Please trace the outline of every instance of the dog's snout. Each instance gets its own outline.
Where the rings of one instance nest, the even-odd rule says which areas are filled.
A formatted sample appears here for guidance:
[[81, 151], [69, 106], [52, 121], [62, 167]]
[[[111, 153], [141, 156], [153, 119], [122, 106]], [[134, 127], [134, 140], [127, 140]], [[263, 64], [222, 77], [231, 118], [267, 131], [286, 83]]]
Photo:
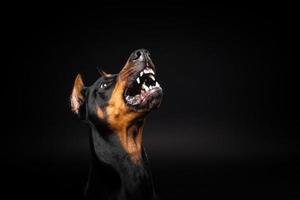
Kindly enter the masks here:
[[149, 57], [149, 52], [145, 49], [139, 49], [137, 50], [136, 50], [131, 54], [129, 59], [132, 60], [138, 60], [142, 61], [148, 59]]

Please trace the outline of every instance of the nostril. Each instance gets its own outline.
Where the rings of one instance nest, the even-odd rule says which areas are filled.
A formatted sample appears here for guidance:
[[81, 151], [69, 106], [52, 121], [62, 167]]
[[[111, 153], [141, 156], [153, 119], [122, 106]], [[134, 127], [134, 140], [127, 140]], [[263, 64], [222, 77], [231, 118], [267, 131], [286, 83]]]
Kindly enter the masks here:
[[147, 59], [147, 54], [148, 54], [147, 50], [143, 49], [138, 49], [134, 51], [133, 51], [130, 56], [129, 58], [130, 60], [134, 60], [145, 61], [143, 60]]
[[140, 51], [136, 51], [135, 54], [134, 58], [132, 59], [134, 60], [138, 59], [142, 54]]

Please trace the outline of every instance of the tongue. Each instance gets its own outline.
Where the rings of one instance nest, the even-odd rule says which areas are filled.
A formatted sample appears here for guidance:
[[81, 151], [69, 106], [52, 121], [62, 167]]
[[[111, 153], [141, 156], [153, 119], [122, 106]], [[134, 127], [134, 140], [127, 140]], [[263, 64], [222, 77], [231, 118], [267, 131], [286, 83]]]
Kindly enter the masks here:
[[142, 90], [141, 91], [140, 97], [141, 103], [148, 95], [148, 93], [146, 91]]

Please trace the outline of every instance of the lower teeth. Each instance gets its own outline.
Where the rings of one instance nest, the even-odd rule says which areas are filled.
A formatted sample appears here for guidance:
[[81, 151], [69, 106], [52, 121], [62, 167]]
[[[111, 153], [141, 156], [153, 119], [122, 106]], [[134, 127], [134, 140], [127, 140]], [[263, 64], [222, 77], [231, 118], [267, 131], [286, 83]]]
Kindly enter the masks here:
[[134, 97], [130, 96], [126, 96], [126, 101], [130, 104], [134, 105], [138, 104], [140, 99], [139, 100], [139, 95], [135, 95]]
[[131, 96], [127, 95], [126, 97], [126, 101], [130, 104], [132, 105], [136, 105], [140, 103], [141, 103], [141, 102], [145, 95], [144, 93], [148, 92], [148, 91], [161, 86], [158, 83], [157, 81], [155, 85], [147, 86], [146, 87], [145, 82], [142, 86], [142, 90], [141, 88], [140, 94], [134, 95], [136, 96]]

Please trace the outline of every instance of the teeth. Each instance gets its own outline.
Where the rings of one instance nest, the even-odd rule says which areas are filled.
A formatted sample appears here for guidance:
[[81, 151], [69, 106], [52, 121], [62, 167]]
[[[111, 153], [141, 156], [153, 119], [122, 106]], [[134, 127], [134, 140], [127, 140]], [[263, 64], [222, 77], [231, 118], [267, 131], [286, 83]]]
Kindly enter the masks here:
[[144, 84], [143, 83], [142, 87], [146, 92], [150, 89]]
[[151, 84], [149, 87], [151, 91], [152, 87], [153, 88]]
[[142, 71], [146, 74], [152, 73], [150, 74], [155, 74], [153, 70], [151, 68], [147, 68]]
[[143, 72], [144, 71], [140, 72], [140, 77], [142, 77], [143, 73]]
[[140, 79], [139, 76], [136, 80], [139, 85], [140, 83]]
[[139, 95], [135, 95], [134, 97], [127, 95], [126, 98], [126, 100], [129, 104], [134, 105], [138, 104], [139, 102]]
[[155, 81], [155, 77], [153, 75], [149, 75], [150, 78], [154, 81]]
[[160, 87], [159, 83], [157, 81], [155, 87]]

